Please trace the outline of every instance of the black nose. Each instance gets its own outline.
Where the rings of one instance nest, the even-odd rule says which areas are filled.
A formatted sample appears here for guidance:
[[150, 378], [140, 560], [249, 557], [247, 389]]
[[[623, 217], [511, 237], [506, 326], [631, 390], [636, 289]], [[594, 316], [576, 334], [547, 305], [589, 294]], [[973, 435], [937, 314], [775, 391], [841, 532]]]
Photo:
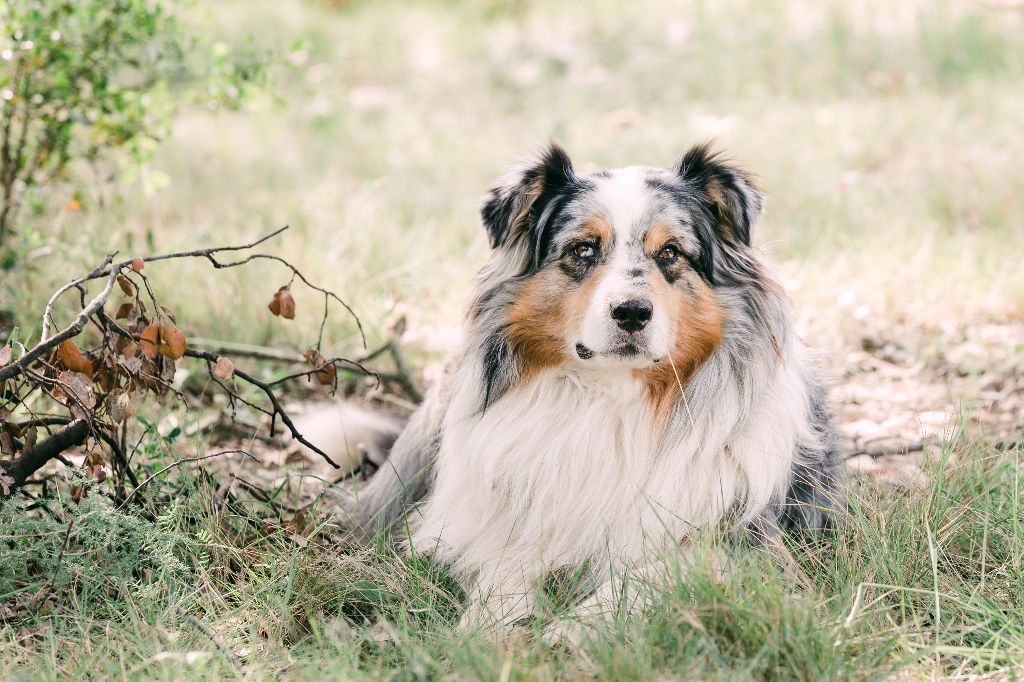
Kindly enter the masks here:
[[653, 307], [649, 301], [641, 299], [632, 299], [623, 302], [612, 308], [611, 315], [621, 329], [631, 333], [636, 332], [644, 328], [652, 317]]

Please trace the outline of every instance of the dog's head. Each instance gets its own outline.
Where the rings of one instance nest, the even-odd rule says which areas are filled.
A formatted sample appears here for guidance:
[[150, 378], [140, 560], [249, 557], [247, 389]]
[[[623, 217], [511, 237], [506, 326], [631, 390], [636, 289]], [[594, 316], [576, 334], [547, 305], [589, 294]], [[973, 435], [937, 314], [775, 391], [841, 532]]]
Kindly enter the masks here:
[[725, 314], [717, 292], [721, 286], [735, 286], [757, 278], [749, 235], [761, 212], [762, 196], [744, 171], [724, 161], [706, 145], [693, 147], [674, 168], [629, 167], [586, 174], [576, 172], [566, 152], [554, 144], [536, 159], [501, 178], [485, 199], [481, 214], [494, 251], [490, 276], [503, 279], [501, 334], [522, 371], [568, 363], [598, 368], [627, 367], [655, 382], [666, 372], [676, 382], [704, 362], [722, 340]]

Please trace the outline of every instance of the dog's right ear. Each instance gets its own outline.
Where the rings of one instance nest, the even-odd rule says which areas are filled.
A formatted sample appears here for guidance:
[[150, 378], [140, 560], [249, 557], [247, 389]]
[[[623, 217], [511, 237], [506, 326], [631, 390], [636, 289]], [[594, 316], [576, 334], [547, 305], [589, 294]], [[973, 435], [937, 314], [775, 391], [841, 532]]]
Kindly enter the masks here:
[[514, 169], [497, 181], [485, 197], [481, 209], [482, 220], [488, 234], [493, 249], [522, 242], [524, 238], [528, 241], [548, 201], [577, 181], [570, 158], [559, 145], [552, 143], [538, 157], [525, 164]]

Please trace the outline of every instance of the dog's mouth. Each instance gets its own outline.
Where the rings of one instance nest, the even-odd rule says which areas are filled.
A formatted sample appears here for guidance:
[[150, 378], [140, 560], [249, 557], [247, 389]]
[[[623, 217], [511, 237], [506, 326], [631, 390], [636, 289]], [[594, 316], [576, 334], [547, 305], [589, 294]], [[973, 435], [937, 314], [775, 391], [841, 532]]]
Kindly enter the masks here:
[[575, 347], [576, 352], [579, 358], [583, 360], [587, 360], [594, 357], [595, 353], [591, 350], [581, 343], [577, 343]]
[[[648, 355], [645, 351], [635, 344], [631, 342], [626, 342], [612, 349], [601, 353], [602, 356], [625, 358], [634, 358]], [[588, 360], [594, 357], [597, 353], [582, 343], [576, 343], [575, 350], [578, 357], [582, 360]], [[656, 363], [662, 359], [651, 357], [650, 360]]]

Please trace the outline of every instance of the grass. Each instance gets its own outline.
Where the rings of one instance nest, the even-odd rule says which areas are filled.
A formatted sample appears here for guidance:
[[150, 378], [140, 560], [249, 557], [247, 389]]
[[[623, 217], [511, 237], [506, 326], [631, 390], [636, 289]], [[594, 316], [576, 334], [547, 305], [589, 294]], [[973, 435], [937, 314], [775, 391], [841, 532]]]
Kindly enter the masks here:
[[[1, 557], [0, 597], [43, 594], [50, 612], [0, 630], [0, 675], [4, 680], [106, 678], [187, 679], [229, 678], [237, 674], [225, 652], [235, 651], [251, 678], [307, 679], [321, 674], [343, 679], [576, 679], [880, 679], [895, 675], [910, 679], [965, 672], [1003, 680], [1024, 663], [1024, 515], [1018, 451], [998, 455], [965, 440], [930, 453], [920, 480], [900, 490], [861, 481], [837, 535], [818, 546], [790, 545], [790, 561], [719, 539], [709, 543], [719, 557], [650, 590], [653, 605], [643, 613], [621, 614], [575, 652], [544, 646], [531, 628], [502, 641], [456, 631], [462, 597], [441, 566], [397, 554], [383, 543], [355, 553], [338, 551], [319, 528], [305, 541], [284, 533], [256, 533], [214, 501], [211, 489], [198, 484], [162, 512], [155, 524], [113, 513], [94, 494], [82, 506], [56, 500], [51, 516], [31, 523], [38, 542]], [[26, 535], [24, 515], [3, 515], [0, 540]], [[221, 641], [221, 650], [185, 614], [200, 620]]]
[[[757, 238], [779, 265], [809, 341], [840, 355], [866, 334], [907, 324], [924, 336], [979, 321], [1020, 318], [1024, 300], [1024, 202], [1024, 136], [1024, 14], [975, 3], [711, 2], [593, 3], [420, 2], [199, 3], [195, 16], [231, 41], [250, 34], [283, 58], [275, 92], [238, 115], [193, 111], [182, 116], [140, 182], [128, 183], [111, 167], [77, 169], [68, 183], [46, 188], [20, 228], [21, 269], [2, 274], [0, 300], [29, 335], [49, 293], [72, 272], [86, 272], [106, 251], [153, 252], [245, 241], [287, 223], [294, 227], [272, 248], [355, 306], [374, 342], [400, 314], [408, 317], [411, 356], [423, 368], [451, 347], [472, 275], [488, 249], [476, 216], [477, 200], [492, 177], [553, 136], [583, 165], [672, 164], [691, 143], [711, 137], [760, 176], [770, 207]], [[578, 652], [551, 650], [526, 633], [502, 642], [454, 632], [463, 599], [440, 566], [408, 560], [382, 545], [353, 554], [336, 550], [325, 526], [305, 540], [267, 530], [217, 501], [196, 470], [182, 470], [181, 484], [193, 487], [150, 521], [114, 514], [96, 496], [79, 506], [58, 495], [48, 514], [23, 522], [7, 508], [0, 515], [0, 609], [36, 598], [34, 611], [0, 627], [0, 679], [112, 678], [213, 679], [236, 676], [229, 649], [253, 679], [328, 676], [344, 679], [484, 678], [875, 679], [1021, 675], [1024, 656], [1024, 536], [1019, 457], [963, 438], [929, 454], [920, 485], [896, 489], [864, 481], [837, 537], [818, 547], [790, 547], [793, 563], [726, 545], [729, 571], [700, 567], [658, 590], [651, 609], [619, 619]], [[316, 336], [321, 302], [299, 290], [294, 324], [270, 317], [263, 306], [287, 275], [269, 265], [215, 273], [200, 262], [146, 270], [188, 336], [303, 348]], [[354, 326], [341, 312], [329, 321], [326, 354], [359, 352]], [[145, 455], [155, 465], [174, 454], [154, 446]], [[82, 197], [82, 211], [64, 210], [73, 193]], [[184, 613], [216, 634], [222, 649]]]

